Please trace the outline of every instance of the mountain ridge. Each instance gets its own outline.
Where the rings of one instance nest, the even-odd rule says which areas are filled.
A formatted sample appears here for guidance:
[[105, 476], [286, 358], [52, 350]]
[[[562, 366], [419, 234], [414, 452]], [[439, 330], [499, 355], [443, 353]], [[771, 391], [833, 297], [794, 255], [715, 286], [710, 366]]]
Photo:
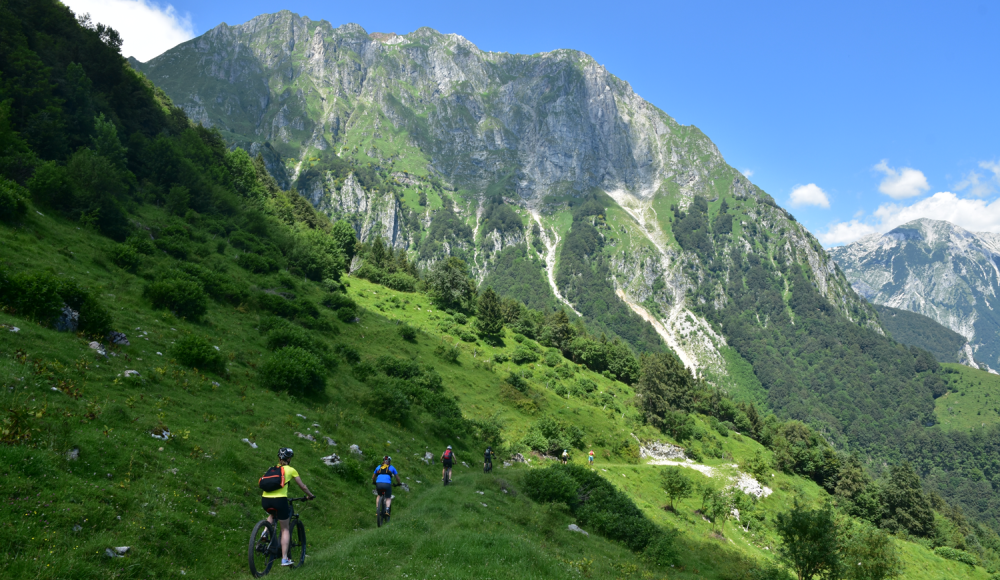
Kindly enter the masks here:
[[923, 218], [902, 225], [884, 234], [873, 234], [854, 243], [829, 250], [857, 292], [871, 302], [920, 313], [966, 337], [969, 343], [964, 350], [964, 361], [992, 369], [1000, 367], [1000, 342], [995, 338], [1000, 327], [1000, 315], [994, 314], [994, 307], [1000, 288], [1000, 236], [990, 233], [971, 232], [948, 222]]

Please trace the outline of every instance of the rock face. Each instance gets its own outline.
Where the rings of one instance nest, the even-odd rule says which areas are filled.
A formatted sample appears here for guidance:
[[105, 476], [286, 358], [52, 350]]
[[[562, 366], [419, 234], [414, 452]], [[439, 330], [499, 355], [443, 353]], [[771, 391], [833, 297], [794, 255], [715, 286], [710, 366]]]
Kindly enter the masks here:
[[885, 234], [869, 236], [849, 245], [829, 250], [856, 291], [872, 302], [922, 314], [966, 337], [975, 360], [994, 369], [1000, 367], [1000, 303], [1000, 238], [997, 234], [969, 232], [948, 222], [921, 218], [901, 226]]
[[[217, 128], [229, 143], [261, 154], [267, 167], [283, 187], [293, 187], [331, 217], [351, 221], [362, 242], [380, 236], [396, 248], [407, 248], [425, 267], [450, 254], [466, 259], [477, 281], [484, 282], [507, 247], [524, 247], [525, 263], [549, 286], [551, 305], [562, 304], [585, 316], [594, 314], [568, 300], [557, 282], [558, 256], [571, 224], [568, 201], [599, 190], [611, 198], [600, 250], [617, 297], [649, 323], [688, 366], [723, 371], [726, 364], [720, 350], [727, 342], [695, 310], [709, 298], [719, 308], [729, 299], [721, 288], [711, 298], [691, 296], [705, 278], [707, 263], [680, 247], [674, 236], [672, 206], [685, 210], [697, 195], [711, 201], [715, 213], [722, 198], [729, 200], [736, 223], [725, 252], [753, 253], [773, 262], [776, 253], [807, 269], [809, 281], [843, 314], [856, 322], [877, 327], [876, 316], [853, 291], [816, 240], [768, 195], [726, 163], [715, 145], [695, 126], [682, 126], [586, 54], [568, 49], [527, 56], [483, 51], [459, 35], [422, 28], [406, 35], [368, 33], [355, 23], [338, 26], [283, 11], [234, 26], [224, 24], [145, 63], [130, 62], [165, 91], [194, 121]], [[484, 207], [500, 199], [518, 213], [523, 227], [483, 228]]]
[[270, 143], [289, 162], [293, 180], [303, 160], [312, 152], [358, 144], [372, 157], [388, 161], [390, 149], [420, 149], [432, 166], [446, 176], [485, 186], [504, 174], [513, 174], [517, 194], [532, 202], [553, 191], [584, 191], [592, 187], [627, 191], [642, 198], [649, 198], [669, 180], [681, 188], [694, 188], [708, 181], [713, 167], [725, 163], [715, 146], [695, 127], [684, 127], [648, 102], [586, 54], [568, 49], [533, 56], [482, 51], [463, 37], [423, 28], [404, 36], [370, 35], [355, 23], [337, 27], [284, 11], [263, 15], [237, 26], [222, 24], [144, 64], [132, 63], [172, 97], [193, 121], [218, 128], [233, 144]]

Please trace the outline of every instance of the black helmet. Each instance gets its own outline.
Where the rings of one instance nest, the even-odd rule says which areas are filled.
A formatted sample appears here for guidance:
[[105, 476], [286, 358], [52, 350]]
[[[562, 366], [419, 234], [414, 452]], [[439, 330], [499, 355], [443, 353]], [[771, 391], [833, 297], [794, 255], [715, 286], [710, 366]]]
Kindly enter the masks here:
[[281, 447], [278, 452], [278, 456], [280, 460], [290, 460], [294, 456], [294, 452], [291, 448], [287, 448]]

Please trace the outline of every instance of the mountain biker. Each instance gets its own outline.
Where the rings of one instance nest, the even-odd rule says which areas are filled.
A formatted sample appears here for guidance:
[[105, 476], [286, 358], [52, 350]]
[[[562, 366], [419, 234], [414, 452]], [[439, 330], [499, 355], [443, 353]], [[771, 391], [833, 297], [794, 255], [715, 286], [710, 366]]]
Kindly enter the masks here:
[[595, 456], [594, 450], [590, 450], [588, 455], [588, 459], [589, 465], [593, 465]]
[[561, 456], [561, 461], [563, 465], [567, 464], [568, 458], [568, 450], [564, 450]]
[[489, 445], [484, 452], [484, 470], [492, 470], [492, 460], [494, 453]]
[[[276, 518], [280, 523], [281, 533], [280, 540], [282, 555], [282, 566], [292, 566], [295, 562], [288, 558], [288, 553], [290, 538], [289, 520], [291, 513], [288, 497], [287, 482], [293, 480], [306, 493], [308, 501], [316, 498], [302, 481], [296, 469], [289, 465], [294, 453], [291, 448], [280, 448], [278, 452], [279, 463], [277, 467], [281, 470], [283, 484], [281, 488], [275, 491], [264, 491], [262, 495], [262, 507], [268, 514], [267, 520], [273, 525]], [[261, 539], [266, 539], [266, 531]]]
[[391, 464], [391, 457], [387, 455], [383, 457], [382, 464], [375, 469], [371, 480], [376, 487], [376, 507], [378, 510], [378, 495], [385, 495], [385, 515], [387, 519], [390, 515], [390, 511], [392, 498], [392, 480], [394, 476], [397, 485], [402, 485], [397, 470]]
[[442, 475], [442, 480], [445, 480], [445, 475], [447, 472], [447, 477], [450, 482], [451, 478], [452, 466], [454, 461], [455, 455], [452, 449], [452, 446], [449, 445], [442, 455], [441, 458], [443, 466]]

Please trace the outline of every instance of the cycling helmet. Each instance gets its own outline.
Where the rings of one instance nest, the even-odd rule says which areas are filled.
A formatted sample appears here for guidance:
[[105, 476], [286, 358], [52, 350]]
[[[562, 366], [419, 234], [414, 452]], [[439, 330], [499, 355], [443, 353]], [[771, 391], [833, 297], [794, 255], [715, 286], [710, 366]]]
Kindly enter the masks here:
[[450, 446], [447, 446], [447, 449], [450, 450], [452, 449], [452, 446], [448, 445]]
[[391, 464], [391, 460], [392, 461], [390, 456], [387, 455], [383, 457], [383, 463], [386, 464]]
[[289, 448], [283, 448], [285, 447], [279, 449], [278, 456], [280, 460], [290, 460], [294, 455], [293, 449]]

